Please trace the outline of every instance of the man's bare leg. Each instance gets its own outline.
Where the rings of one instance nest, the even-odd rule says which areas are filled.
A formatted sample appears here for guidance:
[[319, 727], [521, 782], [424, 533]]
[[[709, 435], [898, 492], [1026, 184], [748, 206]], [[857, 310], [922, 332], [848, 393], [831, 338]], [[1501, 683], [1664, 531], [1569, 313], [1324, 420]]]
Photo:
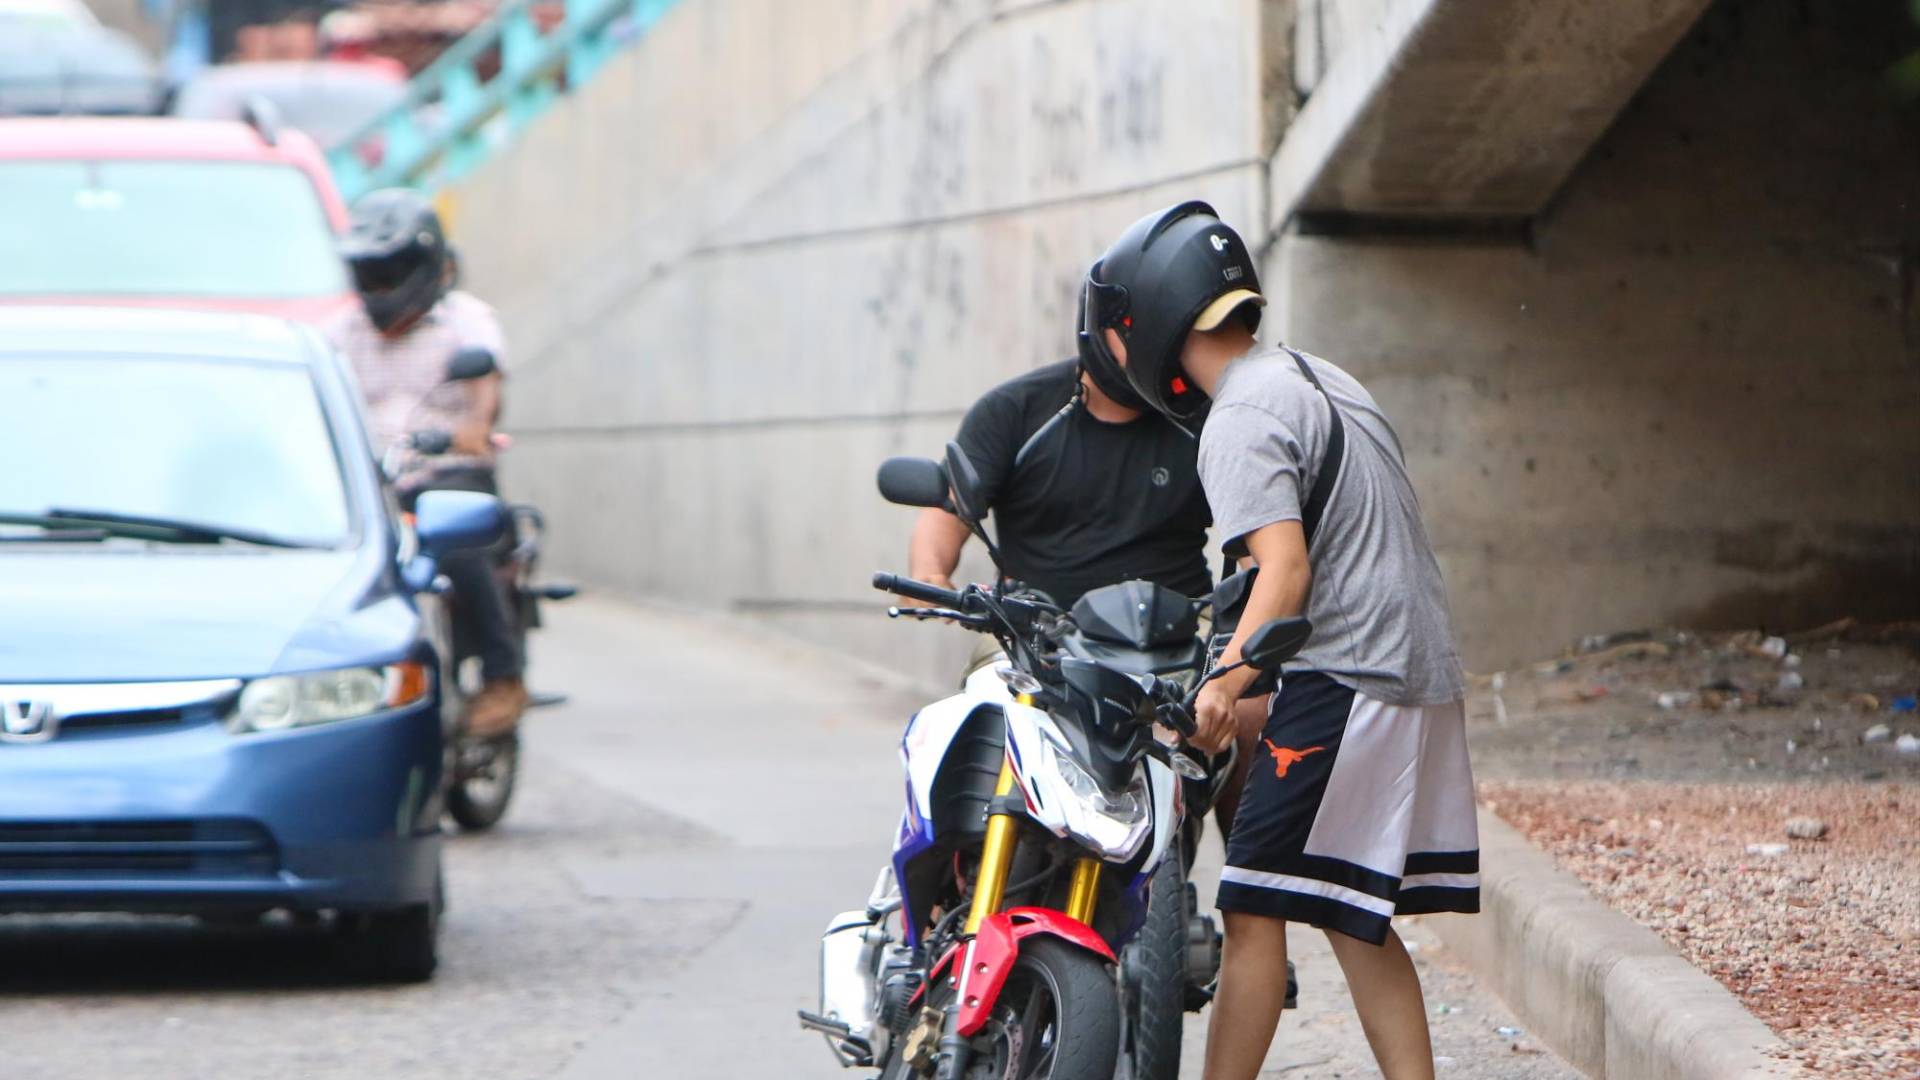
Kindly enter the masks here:
[[1286, 921], [1277, 918], [1236, 912], [1224, 912], [1225, 941], [1216, 997], [1212, 1003], [1203, 1080], [1254, 1080], [1260, 1072], [1280, 1018], [1286, 993]]
[[1416, 970], [1399, 937], [1391, 930], [1382, 946], [1374, 946], [1331, 929], [1326, 934], [1349, 985], [1364, 1032], [1385, 1080], [1433, 1080], [1434, 1066], [1423, 996]]

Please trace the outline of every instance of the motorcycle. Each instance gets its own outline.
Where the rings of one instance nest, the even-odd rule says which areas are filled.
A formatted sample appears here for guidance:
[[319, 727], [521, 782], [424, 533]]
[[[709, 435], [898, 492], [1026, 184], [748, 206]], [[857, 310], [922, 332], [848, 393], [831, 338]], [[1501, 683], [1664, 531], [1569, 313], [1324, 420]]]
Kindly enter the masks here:
[[[800, 1013], [802, 1026], [821, 1032], [843, 1066], [879, 1067], [881, 1080], [1091, 1080], [1133, 1075], [1142, 1056], [1177, 1067], [1177, 1038], [1168, 1056], [1164, 1020], [1149, 1031], [1142, 1019], [1169, 1011], [1143, 994], [1168, 987], [1185, 1002], [1194, 974], [1156, 970], [1153, 954], [1129, 966], [1121, 957], [1149, 924], [1180, 941], [1179, 968], [1193, 968], [1183, 950], [1196, 936], [1217, 951], [1209, 923], [1194, 926], [1185, 880], [1183, 780], [1209, 776], [1201, 761], [1154, 738], [1155, 723], [1190, 736], [1193, 703], [1204, 682], [1242, 666], [1273, 671], [1303, 645], [1311, 628], [1304, 619], [1274, 620], [1248, 638], [1241, 661], [1192, 678], [1205, 653], [1189, 598], [1139, 581], [1090, 592], [1070, 611], [1001, 583], [953, 590], [879, 573], [873, 586], [933, 606], [889, 609], [894, 617], [943, 620], [996, 637], [1008, 659], [973, 672], [961, 693], [920, 709], [900, 743], [907, 791], [893, 854], [862, 909], [836, 915], [822, 938], [821, 1011]], [[945, 465], [925, 459], [893, 458], [880, 469], [880, 492], [896, 504], [948, 508], [998, 555], [980, 522], [977, 475], [959, 446], [948, 444]]]
[[[459, 629], [465, 623], [456, 616], [462, 598], [443, 581], [435, 588], [437, 644], [442, 659], [442, 685], [446, 687], [443, 726], [448, 733], [445, 803], [449, 815], [463, 828], [474, 832], [491, 828], [504, 817], [517, 782], [520, 751], [518, 733], [483, 738], [466, 733], [461, 722], [467, 702], [480, 683], [475, 646]], [[537, 508], [527, 504], [506, 504], [508, 531], [495, 552], [494, 569], [499, 588], [508, 599], [508, 611], [520, 656], [526, 658], [528, 632], [541, 626], [540, 602], [570, 599], [578, 591], [574, 585], [539, 580], [538, 571], [546, 520]], [[382, 470], [390, 482], [397, 480], [409, 461], [444, 454], [452, 449], [452, 435], [444, 430], [415, 430], [389, 447], [382, 459]], [[443, 382], [423, 402], [423, 406], [458, 390], [461, 383], [497, 372], [497, 363], [488, 349], [463, 349], [450, 360]], [[560, 703], [564, 696], [535, 694], [529, 703], [535, 707]], [[496, 435], [496, 445], [504, 445], [504, 438]]]

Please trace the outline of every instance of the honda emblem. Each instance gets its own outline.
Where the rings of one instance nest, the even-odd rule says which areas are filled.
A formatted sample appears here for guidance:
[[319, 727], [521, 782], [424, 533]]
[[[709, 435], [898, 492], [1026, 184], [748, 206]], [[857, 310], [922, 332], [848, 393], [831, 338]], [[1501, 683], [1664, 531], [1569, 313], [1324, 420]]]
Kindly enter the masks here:
[[52, 738], [57, 728], [57, 720], [51, 703], [44, 701], [5, 699], [0, 701], [0, 742], [42, 742]]

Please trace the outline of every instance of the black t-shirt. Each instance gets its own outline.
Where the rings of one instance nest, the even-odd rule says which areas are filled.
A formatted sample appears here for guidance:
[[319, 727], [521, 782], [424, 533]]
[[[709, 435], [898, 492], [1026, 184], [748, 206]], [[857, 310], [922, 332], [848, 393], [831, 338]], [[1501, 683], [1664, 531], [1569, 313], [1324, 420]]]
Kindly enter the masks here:
[[1142, 578], [1196, 597], [1212, 588], [1205, 557], [1206, 531], [1212, 519], [1197, 473], [1197, 440], [1154, 413], [1122, 425], [1097, 420], [1081, 402], [1037, 441], [1016, 468], [1015, 459], [1029, 439], [1075, 398], [1079, 385], [1078, 363], [1070, 360], [1040, 368], [996, 387], [981, 398], [964, 417], [957, 439], [980, 473], [983, 502], [991, 511], [1007, 577], [1046, 592], [1065, 607], [1092, 588]]

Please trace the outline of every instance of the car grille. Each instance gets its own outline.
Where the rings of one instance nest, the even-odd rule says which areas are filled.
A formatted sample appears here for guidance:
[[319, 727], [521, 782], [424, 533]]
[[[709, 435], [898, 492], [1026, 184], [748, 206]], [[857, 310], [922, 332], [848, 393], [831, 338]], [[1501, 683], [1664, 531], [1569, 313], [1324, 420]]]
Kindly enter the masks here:
[[65, 731], [105, 728], [116, 728], [172, 724], [179, 724], [188, 718], [189, 710], [185, 708], [165, 708], [88, 714], [64, 718], [60, 724], [60, 730]]
[[0, 822], [0, 879], [97, 875], [156, 877], [224, 877], [271, 876], [279, 865], [272, 837], [256, 822], [239, 819], [207, 819], [201, 820], [90, 822]]

